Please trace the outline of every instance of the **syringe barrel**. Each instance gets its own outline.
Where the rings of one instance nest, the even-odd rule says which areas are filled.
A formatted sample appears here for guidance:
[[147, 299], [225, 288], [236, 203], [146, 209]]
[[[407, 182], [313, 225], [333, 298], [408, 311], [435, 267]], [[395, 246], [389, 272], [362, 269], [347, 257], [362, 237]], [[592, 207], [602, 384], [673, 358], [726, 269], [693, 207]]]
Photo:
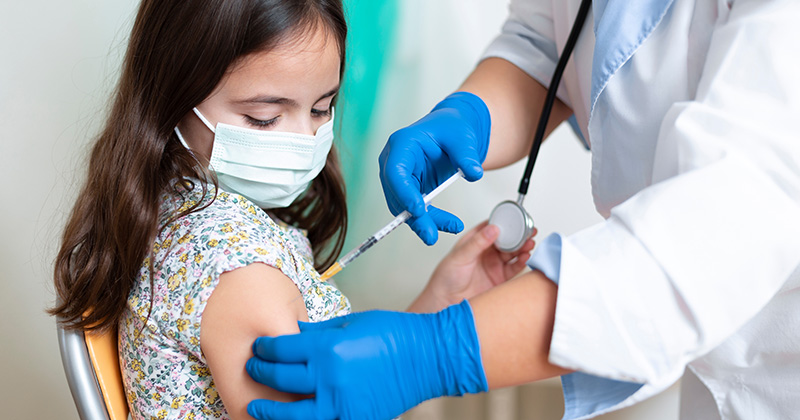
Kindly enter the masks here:
[[375, 236], [371, 236], [366, 240], [359, 246], [351, 251], [342, 258], [339, 261], [340, 266], [344, 267], [355, 259], [378, 242]]

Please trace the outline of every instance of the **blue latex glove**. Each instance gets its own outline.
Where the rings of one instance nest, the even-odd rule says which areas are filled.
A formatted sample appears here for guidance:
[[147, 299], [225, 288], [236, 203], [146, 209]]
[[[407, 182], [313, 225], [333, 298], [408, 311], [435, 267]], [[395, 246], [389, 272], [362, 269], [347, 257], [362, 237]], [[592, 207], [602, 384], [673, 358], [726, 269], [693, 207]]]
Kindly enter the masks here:
[[406, 209], [413, 215], [408, 224], [426, 244], [433, 245], [438, 237], [438, 230], [454, 233], [463, 231], [463, 222], [455, 216], [431, 206], [427, 213], [421, 193], [428, 193], [452, 175], [460, 168], [469, 182], [481, 179], [483, 172], [481, 165], [486, 157], [489, 143], [491, 120], [488, 108], [478, 96], [467, 92], [456, 92], [443, 100], [427, 115], [415, 123], [392, 134], [379, 157], [380, 177], [389, 209], [395, 216]]
[[418, 314], [383, 311], [373, 311], [357, 313], [316, 324], [300, 323], [301, 334], [258, 338], [252, 347], [256, 356], [247, 362], [247, 371], [256, 381], [282, 391], [303, 394], [314, 394], [314, 398], [288, 403], [254, 399], [248, 406], [248, 413], [255, 418], [276, 420], [315, 419], [324, 420], [343, 419], [392, 419], [429, 398], [487, 391], [488, 387], [481, 361], [479, 345], [471, 308], [466, 300], [436, 314]]

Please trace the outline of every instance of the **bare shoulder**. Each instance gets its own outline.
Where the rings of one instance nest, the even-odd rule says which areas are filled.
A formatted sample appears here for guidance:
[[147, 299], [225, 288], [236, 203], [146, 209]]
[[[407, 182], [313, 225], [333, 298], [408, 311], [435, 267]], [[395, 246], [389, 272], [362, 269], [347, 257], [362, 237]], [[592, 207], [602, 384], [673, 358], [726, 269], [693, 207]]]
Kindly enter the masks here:
[[254, 332], [262, 335], [285, 334], [287, 330], [286, 323], [290, 324], [289, 329], [297, 332], [296, 321], [307, 320], [304, 302], [297, 286], [280, 270], [262, 263], [254, 263], [247, 266], [221, 274], [219, 283], [210, 297], [202, 319], [201, 330], [201, 346], [205, 347], [203, 338], [207, 332], [213, 332], [216, 321], [224, 321], [223, 328], [228, 329], [232, 321], [242, 326], [248, 325]]
[[251, 357], [251, 346], [256, 337], [298, 333], [297, 320], [306, 321], [307, 317], [304, 301], [297, 286], [279, 270], [265, 264], [255, 263], [220, 275], [219, 283], [209, 299], [202, 317], [200, 340], [202, 350], [221, 398], [232, 419], [250, 418], [246, 412], [246, 405], [251, 399], [262, 398], [289, 401], [298, 397], [278, 392], [255, 382], [244, 371], [245, 362]]

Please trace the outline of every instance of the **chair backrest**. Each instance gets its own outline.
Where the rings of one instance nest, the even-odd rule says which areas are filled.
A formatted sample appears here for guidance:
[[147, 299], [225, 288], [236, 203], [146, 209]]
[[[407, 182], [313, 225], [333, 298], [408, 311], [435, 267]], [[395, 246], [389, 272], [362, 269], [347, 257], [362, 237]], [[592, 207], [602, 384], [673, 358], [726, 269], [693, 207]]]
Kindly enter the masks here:
[[124, 420], [128, 418], [129, 410], [126, 400], [119, 363], [116, 331], [104, 334], [74, 330], [67, 330], [59, 326], [58, 335], [62, 361], [73, 398], [81, 420]]

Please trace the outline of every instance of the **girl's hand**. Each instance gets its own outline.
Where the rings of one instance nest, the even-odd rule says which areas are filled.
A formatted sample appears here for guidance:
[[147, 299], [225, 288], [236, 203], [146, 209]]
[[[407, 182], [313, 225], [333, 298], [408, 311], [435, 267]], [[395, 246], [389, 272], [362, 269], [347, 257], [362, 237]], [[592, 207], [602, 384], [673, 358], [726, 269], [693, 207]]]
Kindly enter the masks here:
[[[517, 252], [509, 253], [498, 251], [493, 245], [499, 234], [499, 229], [485, 221], [465, 234], [437, 267], [424, 290], [408, 310], [415, 312], [429, 312], [438, 311], [448, 306], [473, 297], [486, 291], [514, 277], [524, 268], [534, 246], [534, 241], [530, 238]], [[532, 235], [536, 235], [536, 229]]]

